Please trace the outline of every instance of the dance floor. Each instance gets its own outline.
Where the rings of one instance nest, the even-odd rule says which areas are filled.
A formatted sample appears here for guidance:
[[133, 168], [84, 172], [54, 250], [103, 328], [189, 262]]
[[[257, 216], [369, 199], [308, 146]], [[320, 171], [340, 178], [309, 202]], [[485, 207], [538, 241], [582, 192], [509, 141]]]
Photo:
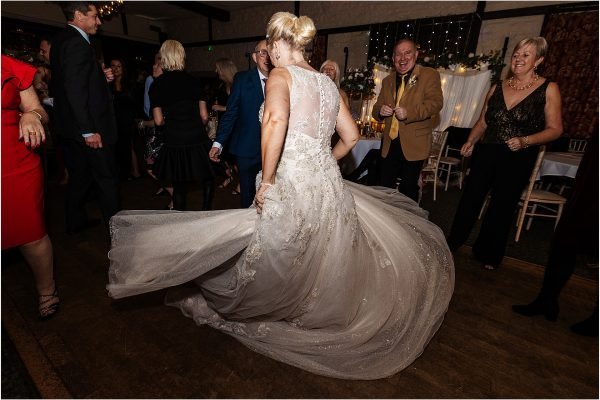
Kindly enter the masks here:
[[[205, 326], [199, 327], [175, 309], [163, 305], [164, 291], [113, 301], [106, 294], [109, 243], [103, 227], [97, 226], [76, 236], [64, 235], [63, 212], [64, 187], [51, 183], [47, 192], [49, 230], [54, 246], [57, 281], [61, 298], [61, 310], [53, 320], [42, 322], [36, 318], [36, 298], [30, 271], [20, 257], [3, 254], [2, 273], [2, 323], [42, 397], [47, 398], [453, 398], [598, 398], [598, 338], [581, 337], [570, 332], [569, 326], [589, 316], [597, 304], [598, 282], [578, 275], [570, 280], [561, 297], [558, 321], [549, 322], [542, 318], [528, 318], [512, 313], [510, 305], [533, 300], [540, 286], [544, 267], [509, 257], [496, 272], [484, 271], [471, 257], [469, 247], [463, 247], [456, 255], [456, 287], [445, 321], [422, 355], [406, 369], [391, 377], [374, 381], [348, 381], [318, 376], [254, 353], [227, 335]], [[151, 196], [157, 186], [148, 177], [122, 184], [123, 208], [160, 209], [166, 205], [167, 198]], [[229, 189], [217, 189], [216, 209], [236, 207], [239, 199]], [[202, 193], [199, 189], [190, 194], [190, 209], [200, 209]], [[99, 216], [96, 206], [89, 204], [90, 214]], [[438, 201], [449, 195], [441, 191]]]

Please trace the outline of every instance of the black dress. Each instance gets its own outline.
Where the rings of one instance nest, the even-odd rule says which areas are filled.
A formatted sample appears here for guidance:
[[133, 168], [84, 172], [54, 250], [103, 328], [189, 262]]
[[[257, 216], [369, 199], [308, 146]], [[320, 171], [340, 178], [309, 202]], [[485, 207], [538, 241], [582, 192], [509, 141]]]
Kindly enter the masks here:
[[473, 246], [473, 253], [478, 260], [484, 264], [496, 267], [501, 263], [510, 231], [514, 221], [515, 211], [522, 192], [527, 184], [537, 157], [539, 146], [532, 146], [515, 152], [511, 151], [504, 142], [510, 138], [527, 136], [542, 131], [545, 127], [545, 119], [546, 89], [550, 81], [546, 81], [511, 109], [507, 108], [504, 100], [502, 84], [498, 84], [488, 102], [485, 118], [487, 128], [479, 143], [475, 146], [470, 166], [471, 170], [466, 180], [465, 186], [448, 238], [448, 245], [453, 251], [465, 243], [475, 223], [487, 193], [491, 194], [489, 205], [478, 236]]
[[110, 87], [112, 93], [118, 132], [118, 138], [116, 146], [117, 159], [119, 164], [120, 175], [122, 179], [130, 177], [131, 161], [131, 153], [132, 139], [136, 130], [135, 125], [135, 105], [128, 86], [124, 86], [119, 92], [113, 83]]
[[213, 178], [214, 174], [208, 156], [211, 143], [201, 119], [199, 108], [199, 101], [206, 101], [200, 82], [184, 71], [169, 71], [164, 73], [155, 80], [150, 89], [149, 94], [152, 108], [160, 106], [165, 119], [165, 123], [163, 131], [164, 143], [155, 162], [154, 171], [160, 180], [166, 182], [176, 182], [199, 181]]

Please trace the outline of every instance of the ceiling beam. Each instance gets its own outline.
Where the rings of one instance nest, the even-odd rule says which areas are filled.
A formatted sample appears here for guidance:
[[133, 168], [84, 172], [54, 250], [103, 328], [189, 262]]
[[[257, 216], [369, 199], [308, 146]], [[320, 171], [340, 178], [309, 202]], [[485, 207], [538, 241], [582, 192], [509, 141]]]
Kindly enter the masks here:
[[224, 22], [230, 22], [230, 14], [228, 11], [201, 3], [196, 1], [169, 1], [168, 4], [175, 5], [186, 10], [209, 17], [211, 17], [217, 20]]

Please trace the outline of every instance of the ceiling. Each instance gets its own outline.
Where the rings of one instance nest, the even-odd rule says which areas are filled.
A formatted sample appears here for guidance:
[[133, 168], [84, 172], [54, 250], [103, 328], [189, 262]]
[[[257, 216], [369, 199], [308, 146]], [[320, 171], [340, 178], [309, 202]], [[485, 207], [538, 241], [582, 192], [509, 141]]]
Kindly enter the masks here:
[[261, 1], [209, 1], [205, 2], [193, 1], [180, 2], [158, 1], [125, 1], [123, 11], [127, 14], [131, 14], [154, 21], [161, 21], [190, 18], [201, 14], [207, 16], [211, 14], [215, 17], [220, 11], [230, 12], [253, 7], [270, 3], [278, 3], [274, 1], [267, 2]]

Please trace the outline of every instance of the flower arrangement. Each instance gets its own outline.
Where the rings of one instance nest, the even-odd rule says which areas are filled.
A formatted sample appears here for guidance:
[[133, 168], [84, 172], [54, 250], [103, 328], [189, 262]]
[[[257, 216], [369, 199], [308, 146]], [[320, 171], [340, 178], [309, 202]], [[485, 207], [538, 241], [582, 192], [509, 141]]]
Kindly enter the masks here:
[[[490, 70], [492, 74], [492, 82], [497, 82], [500, 78], [500, 74], [505, 65], [502, 58], [499, 49], [486, 54], [482, 53], [478, 54], [471, 53], [467, 54], [462, 54], [444, 53], [440, 55], [435, 55], [431, 56], [423, 53], [419, 54], [418, 63], [421, 65], [436, 68], [448, 69], [452, 71], [458, 70], [462, 67], [466, 70]], [[394, 67], [390, 57], [385, 56], [379, 59], [375, 57], [371, 57], [370, 64], [380, 64], [388, 68]]]
[[373, 95], [375, 86], [374, 77], [372, 67], [366, 66], [359, 68], [349, 69], [346, 75], [342, 79], [340, 85], [343, 90], [347, 93], [350, 98], [357, 99], [363, 97], [369, 97]]

